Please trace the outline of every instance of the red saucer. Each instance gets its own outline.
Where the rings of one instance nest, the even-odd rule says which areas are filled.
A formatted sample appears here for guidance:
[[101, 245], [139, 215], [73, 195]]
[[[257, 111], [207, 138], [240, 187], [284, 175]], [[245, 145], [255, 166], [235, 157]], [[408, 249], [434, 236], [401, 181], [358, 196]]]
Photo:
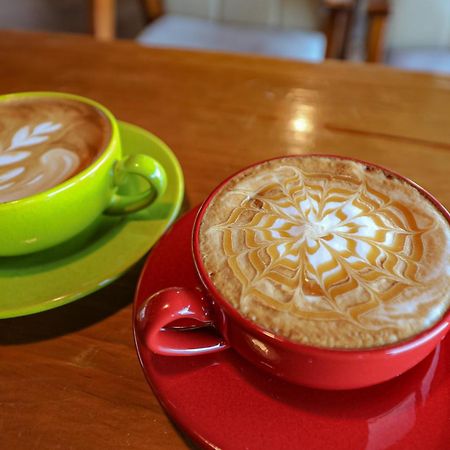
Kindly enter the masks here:
[[[190, 357], [155, 356], [143, 345], [136, 333], [136, 324], [134, 320], [135, 339], [138, 355], [146, 377], [163, 408], [192, 439], [203, 448], [218, 449], [292, 450], [297, 449], [363, 449], [367, 450], [392, 449], [442, 450], [450, 448], [450, 338], [446, 338], [436, 350], [420, 364], [398, 378], [373, 387], [350, 391], [323, 391], [297, 386], [269, 376], [255, 368], [231, 350], [209, 355]], [[191, 255], [191, 233], [196, 210], [187, 214], [164, 236], [148, 258], [138, 286], [134, 307], [135, 311], [148, 296], [161, 289], [173, 286], [195, 287], [199, 286]]]

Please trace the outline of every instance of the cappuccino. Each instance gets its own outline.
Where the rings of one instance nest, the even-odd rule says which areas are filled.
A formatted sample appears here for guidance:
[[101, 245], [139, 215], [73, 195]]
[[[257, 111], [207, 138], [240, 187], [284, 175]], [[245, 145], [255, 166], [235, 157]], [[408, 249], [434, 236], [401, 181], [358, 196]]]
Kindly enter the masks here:
[[449, 280], [450, 226], [434, 205], [409, 183], [374, 167], [343, 159], [313, 156], [283, 158], [259, 164], [240, 173], [225, 184], [208, 205], [200, 227], [199, 241], [203, 264], [211, 280], [223, 297], [242, 315], [268, 331], [298, 343], [333, 349], [367, 349], [396, 343], [407, 339], [429, 328], [442, 318], [450, 304]]
[[21, 199], [47, 190], [74, 176], [88, 167], [106, 148], [111, 138], [111, 126], [107, 118], [101, 111], [87, 103], [70, 99], [54, 97], [33, 98], [0, 102], [0, 203]]

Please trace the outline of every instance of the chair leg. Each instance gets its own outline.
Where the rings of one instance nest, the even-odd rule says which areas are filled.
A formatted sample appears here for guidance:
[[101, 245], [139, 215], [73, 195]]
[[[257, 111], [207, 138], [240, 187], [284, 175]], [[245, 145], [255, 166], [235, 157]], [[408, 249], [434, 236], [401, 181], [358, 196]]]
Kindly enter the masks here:
[[367, 61], [376, 63], [383, 62], [384, 58], [385, 32], [387, 20], [387, 15], [383, 14], [369, 14], [368, 26], [367, 35]]
[[116, 0], [91, 0], [91, 12], [92, 28], [94, 36], [97, 40], [108, 41], [114, 39], [116, 34]]
[[147, 17], [147, 20], [149, 23], [156, 19], [164, 14], [164, 10], [163, 1], [161, 0], [140, 0], [140, 2], [142, 6]]
[[326, 53], [326, 58], [341, 59], [345, 58], [345, 50], [348, 38], [353, 11], [353, 9], [350, 5], [349, 7], [333, 8], [329, 10], [327, 22], [325, 28], [325, 32], [327, 40]]

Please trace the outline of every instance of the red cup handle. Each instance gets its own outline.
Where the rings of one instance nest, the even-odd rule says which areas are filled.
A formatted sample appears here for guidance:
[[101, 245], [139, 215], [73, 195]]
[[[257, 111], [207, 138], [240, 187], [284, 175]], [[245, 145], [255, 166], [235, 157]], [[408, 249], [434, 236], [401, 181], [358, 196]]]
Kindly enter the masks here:
[[137, 319], [139, 336], [151, 351], [160, 355], [185, 356], [211, 353], [223, 350], [229, 347], [223, 338], [213, 332], [214, 323], [212, 319], [207, 300], [203, 296], [201, 292], [193, 289], [181, 288], [169, 288], [157, 292], [147, 299], [137, 312]]

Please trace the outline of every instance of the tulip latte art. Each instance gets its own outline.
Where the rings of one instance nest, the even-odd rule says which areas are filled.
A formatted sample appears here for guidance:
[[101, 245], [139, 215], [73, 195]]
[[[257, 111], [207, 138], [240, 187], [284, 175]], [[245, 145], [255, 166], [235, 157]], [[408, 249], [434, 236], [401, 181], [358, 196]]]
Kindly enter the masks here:
[[101, 111], [85, 103], [70, 100], [49, 97], [6, 101], [0, 103], [0, 203], [16, 200], [47, 190], [63, 182], [88, 167], [106, 147], [110, 138], [110, 124]]
[[299, 343], [331, 348], [367, 348], [386, 345], [406, 339], [428, 328], [437, 322], [449, 307], [450, 299], [448, 280], [450, 231], [448, 223], [434, 206], [411, 185], [384, 172], [356, 162], [323, 157], [294, 157], [270, 161], [246, 170], [226, 183], [208, 206], [200, 228], [200, 247], [204, 265], [218, 291], [242, 314], [264, 328]]

